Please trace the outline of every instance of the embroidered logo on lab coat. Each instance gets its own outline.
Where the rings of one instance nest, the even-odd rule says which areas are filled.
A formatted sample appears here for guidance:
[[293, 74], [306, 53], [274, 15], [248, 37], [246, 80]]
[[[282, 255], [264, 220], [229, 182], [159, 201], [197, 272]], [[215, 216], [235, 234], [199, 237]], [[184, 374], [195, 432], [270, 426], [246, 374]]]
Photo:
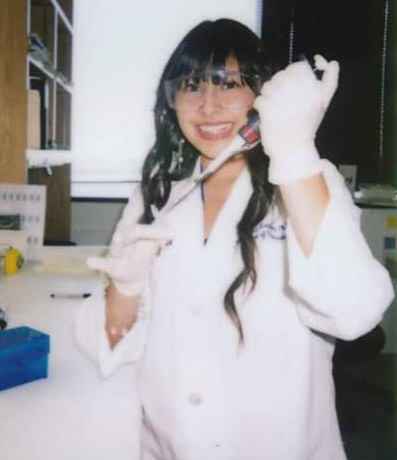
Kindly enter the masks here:
[[272, 223], [260, 222], [255, 228], [253, 234], [254, 238], [259, 239], [266, 239], [268, 238], [278, 240], [286, 240], [286, 223]]

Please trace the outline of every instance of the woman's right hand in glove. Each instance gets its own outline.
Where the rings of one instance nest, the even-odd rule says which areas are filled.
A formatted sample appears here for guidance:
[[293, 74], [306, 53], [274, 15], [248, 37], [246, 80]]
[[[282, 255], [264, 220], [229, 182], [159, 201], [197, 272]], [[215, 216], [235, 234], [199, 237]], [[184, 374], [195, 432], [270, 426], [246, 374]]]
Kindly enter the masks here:
[[170, 230], [160, 221], [152, 224], [128, 224], [121, 221], [118, 226], [112, 240], [107, 257], [95, 257], [87, 259], [87, 265], [91, 268], [104, 272], [110, 277], [118, 292], [127, 296], [133, 296], [141, 294], [144, 290], [145, 284], [149, 276], [154, 259], [164, 245], [171, 240]]

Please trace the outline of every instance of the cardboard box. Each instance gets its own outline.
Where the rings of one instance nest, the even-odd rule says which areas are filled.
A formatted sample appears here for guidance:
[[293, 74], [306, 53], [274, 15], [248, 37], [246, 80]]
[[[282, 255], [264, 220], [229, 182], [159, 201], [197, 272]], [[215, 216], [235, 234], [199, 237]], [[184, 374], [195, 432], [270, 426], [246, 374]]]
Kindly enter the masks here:
[[41, 128], [40, 105], [40, 94], [38, 90], [28, 90], [28, 114], [27, 121], [28, 125], [27, 130], [27, 148], [32, 149], [41, 149]]

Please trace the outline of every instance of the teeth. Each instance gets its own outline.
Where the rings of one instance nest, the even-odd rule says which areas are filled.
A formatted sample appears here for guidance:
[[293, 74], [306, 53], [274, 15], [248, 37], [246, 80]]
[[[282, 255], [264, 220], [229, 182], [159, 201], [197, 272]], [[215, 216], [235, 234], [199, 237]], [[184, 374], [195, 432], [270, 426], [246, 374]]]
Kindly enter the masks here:
[[231, 126], [231, 123], [221, 123], [223, 124], [209, 125], [200, 125], [199, 128], [201, 131], [212, 134], [220, 134], [225, 132], [228, 131]]

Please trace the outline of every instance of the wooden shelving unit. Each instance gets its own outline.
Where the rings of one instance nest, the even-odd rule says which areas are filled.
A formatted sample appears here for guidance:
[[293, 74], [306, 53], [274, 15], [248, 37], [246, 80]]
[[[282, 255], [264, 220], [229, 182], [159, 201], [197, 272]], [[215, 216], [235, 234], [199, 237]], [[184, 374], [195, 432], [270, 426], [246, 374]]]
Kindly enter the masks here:
[[35, 126], [40, 126], [40, 136], [33, 136], [34, 145], [29, 144], [26, 154], [29, 166], [36, 165], [28, 170], [28, 183], [45, 185], [47, 190], [47, 198], [45, 232], [45, 244], [68, 244], [70, 239], [70, 217], [71, 213], [70, 196], [70, 161], [64, 161], [70, 151], [72, 142], [71, 121], [71, 112], [73, 93], [72, 62], [73, 38], [73, 0], [26, 0], [28, 13], [27, 32], [29, 45], [27, 59], [27, 89], [36, 92], [36, 114], [39, 119]]
[[[72, 62], [73, 36], [73, 0], [0, 0], [0, 182], [41, 184], [47, 186], [47, 199], [45, 239], [57, 242], [68, 242], [70, 237], [70, 161], [64, 161], [71, 148], [71, 110], [73, 93]], [[51, 169], [44, 167], [36, 167], [27, 171], [27, 160], [30, 155], [36, 158], [43, 158], [43, 164], [50, 158], [55, 159], [56, 166]], [[36, 106], [29, 104], [32, 89], [36, 89], [35, 100]], [[32, 113], [36, 118], [36, 131], [31, 129]], [[33, 137], [38, 145], [29, 145]], [[31, 136], [32, 131], [39, 135]]]
[[[72, 78], [72, 55], [73, 33], [72, 18], [73, 0], [27, 0], [27, 9], [28, 13], [27, 32], [29, 42], [28, 61], [27, 69], [28, 75], [27, 79], [28, 89], [39, 91], [40, 95], [40, 124], [41, 128], [39, 149], [46, 150], [69, 150], [71, 146], [71, 109], [73, 89]], [[37, 145], [28, 145], [28, 148], [37, 148]]]

